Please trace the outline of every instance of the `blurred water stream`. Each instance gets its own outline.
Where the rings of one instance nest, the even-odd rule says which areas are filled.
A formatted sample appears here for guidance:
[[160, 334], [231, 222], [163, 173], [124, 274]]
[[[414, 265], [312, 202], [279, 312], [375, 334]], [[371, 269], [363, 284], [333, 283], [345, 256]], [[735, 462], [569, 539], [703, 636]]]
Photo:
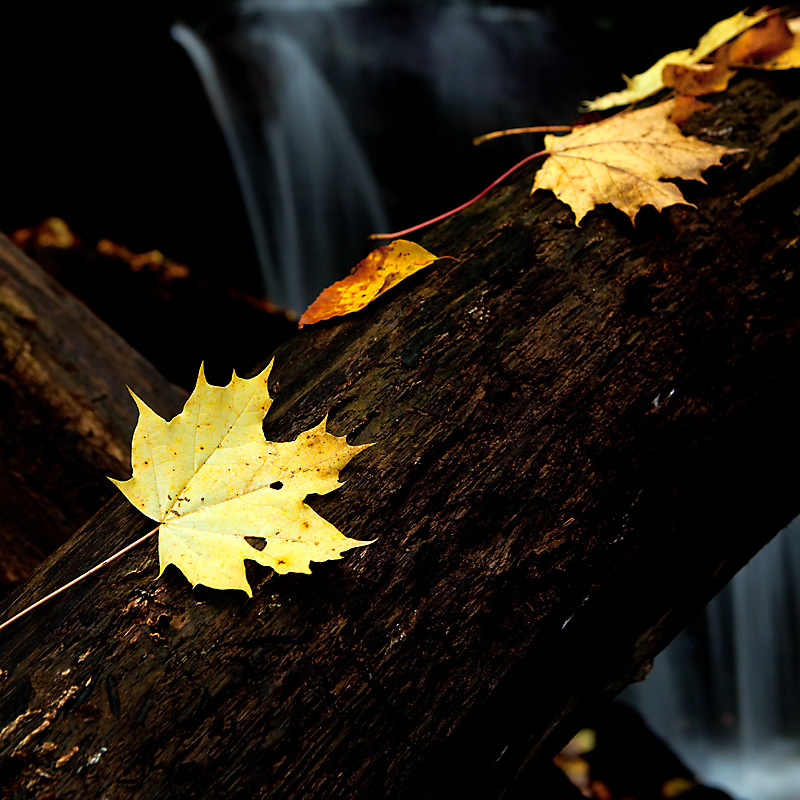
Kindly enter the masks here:
[[650, 724], [707, 783], [719, 785], [741, 800], [796, 800], [800, 795], [800, 645], [797, 635], [800, 622], [800, 517], [777, 536], [708, 605], [703, 615], [684, 631], [658, 656], [645, 682], [631, 686], [619, 697], [635, 706]]
[[[204, 25], [175, 24], [172, 33], [196, 66], [227, 142], [245, 202], [268, 294], [278, 304], [301, 312], [325, 286], [345, 275], [371, 248], [367, 234], [386, 231], [398, 207], [412, 199], [418, 214], [443, 212], [430, 197], [450, 197], [445, 190], [453, 183], [458, 204], [469, 197], [457, 192], [472, 164], [498, 153], [506, 143], [485, 148], [479, 157], [470, 144], [474, 136], [495, 128], [572, 119], [581, 96], [576, 80], [568, 90], [570, 76], [578, 73], [578, 65], [559, 47], [553, 23], [541, 12], [470, 3], [277, 2], [273, 0], [252, 0], [235, 4], [231, 12]], [[525, 142], [511, 144], [522, 153]]]

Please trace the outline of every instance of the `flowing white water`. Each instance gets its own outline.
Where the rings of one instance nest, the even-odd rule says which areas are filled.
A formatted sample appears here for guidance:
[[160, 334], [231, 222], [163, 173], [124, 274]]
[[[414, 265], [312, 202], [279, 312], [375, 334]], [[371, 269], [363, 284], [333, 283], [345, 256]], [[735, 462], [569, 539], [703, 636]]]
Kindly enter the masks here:
[[[240, 184], [268, 294], [279, 304], [301, 311], [325, 286], [345, 275], [370, 249], [366, 235], [388, 230], [382, 203], [386, 194], [396, 204], [398, 192], [414, 191], [424, 200], [428, 187], [399, 173], [424, 163], [434, 193], [448, 177], [437, 173], [439, 162], [453, 161], [454, 142], [467, 153], [472, 136], [500, 127], [540, 123], [556, 106], [573, 110], [581, 94], [564, 91], [565, 77], [573, 72], [572, 60], [553, 45], [553, 28], [543, 15], [530, 11], [485, 7], [475, 2], [433, 2], [384, 5], [366, 0], [242, 0], [226, 18], [195, 28], [177, 23], [172, 34], [189, 54], [202, 80], [226, 140]], [[376, 156], [402, 187], [379, 188], [373, 175]], [[469, 154], [449, 167], [462, 175], [470, 170]], [[531, 121], [531, 107], [542, 113]]]
[[800, 519], [796, 520], [765, 547], [707, 607], [704, 618], [682, 633], [657, 659], [648, 680], [629, 688], [620, 698], [637, 707], [646, 720], [707, 783], [719, 786], [740, 800], [796, 800], [800, 795], [800, 647], [797, 636], [800, 613]]
[[204, 83], [209, 98], [226, 139], [244, 199], [267, 291], [276, 304], [301, 311], [325, 286], [342, 276], [343, 265], [354, 266], [367, 234], [386, 225], [376, 182], [335, 96], [303, 48], [290, 36], [279, 31], [255, 29], [247, 38], [244, 58], [235, 52], [223, 54], [225, 64], [240, 59], [232, 71], [220, 66], [212, 50], [195, 31], [180, 23], [173, 28], [173, 36], [189, 53]]

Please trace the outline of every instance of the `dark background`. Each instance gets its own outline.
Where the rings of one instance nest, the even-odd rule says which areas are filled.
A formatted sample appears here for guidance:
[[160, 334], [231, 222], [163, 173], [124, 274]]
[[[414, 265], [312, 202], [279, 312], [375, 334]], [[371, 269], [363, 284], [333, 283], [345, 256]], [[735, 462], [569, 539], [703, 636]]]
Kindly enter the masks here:
[[[8, 234], [52, 215], [60, 216], [87, 242], [106, 236], [138, 252], [156, 248], [202, 275], [222, 274], [241, 289], [258, 294], [261, 289], [248, 227], [227, 151], [192, 64], [168, 32], [175, 19], [196, 23], [224, 15], [227, 3], [140, 0], [99, 5], [76, 2], [67, 4], [7, 3], [0, 13], [0, 98], [0, 230]], [[691, 46], [712, 23], [741, 9], [739, 3], [671, 3], [653, 20], [653, 10], [634, 3], [595, 2], [588, 11], [580, 4], [516, 3], [548, 12], [557, 20], [562, 40], [556, 44], [578, 67], [572, 74], [548, 74], [547, 81], [564, 82], [564, 93], [576, 93], [575, 81], [585, 82], [584, 97], [622, 88], [621, 73], [636, 74], [665, 52]], [[478, 154], [469, 162], [427, 164], [421, 142], [415, 152], [373, 154], [374, 166], [394, 199], [392, 222], [401, 227], [423, 219], [430, 208], [444, 210], [465, 200], [495, 175], [497, 160]], [[398, 197], [393, 177], [403, 186], [426, 185], [425, 198]], [[407, 110], [413, 128], [413, 107]]]

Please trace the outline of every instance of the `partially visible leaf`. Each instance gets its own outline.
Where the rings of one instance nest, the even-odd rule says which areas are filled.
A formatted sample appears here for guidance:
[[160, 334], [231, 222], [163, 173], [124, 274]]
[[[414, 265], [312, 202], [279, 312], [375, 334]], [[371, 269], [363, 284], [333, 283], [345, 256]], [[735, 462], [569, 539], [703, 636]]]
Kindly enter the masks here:
[[669, 64], [664, 67], [662, 75], [663, 82], [665, 87], [674, 89], [677, 94], [696, 96], [720, 92], [726, 89], [731, 78], [736, 75], [736, 71], [728, 68], [725, 64], [719, 63], [712, 64], [698, 64], [693, 66]]
[[764, 63], [758, 65], [760, 68], [770, 70], [780, 70], [800, 67], [800, 17], [786, 21], [788, 29], [792, 35], [792, 42], [789, 48], [785, 50], [775, 57]]
[[736, 36], [765, 19], [773, 12], [762, 10], [751, 16], [746, 15], [743, 11], [729, 18], [716, 23], [700, 40], [695, 50], [683, 50], [668, 54], [660, 59], [648, 70], [631, 78], [624, 77], [627, 85], [625, 90], [604, 95], [583, 104], [586, 110], [605, 110], [616, 106], [633, 104], [648, 97], [664, 88], [662, 73], [666, 65], [691, 65], [696, 64]]
[[299, 327], [363, 309], [372, 301], [411, 275], [435, 262], [439, 258], [413, 242], [399, 239], [373, 251], [352, 270], [350, 275], [326, 288], [304, 313], [299, 320]]
[[736, 66], [755, 66], [774, 58], [793, 46], [793, 35], [783, 18], [777, 14], [773, 14], [763, 21], [744, 32], [727, 46], [725, 57], [729, 64]]
[[675, 98], [674, 104], [669, 116], [669, 120], [679, 126], [684, 125], [692, 114], [700, 110], [706, 110], [712, 108], [712, 104], [698, 100], [697, 97], [689, 95], [680, 95]]
[[610, 203], [633, 219], [643, 206], [652, 205], [659, 210], [674, 204], [689, 204], [675, 184], [662, 182], [661, 178], [680, 178], [704, 182], [702, 172], [710, 166], [720, 164], [722, 155], [738, 151], [685, 136], [669, 118], [675, 106], [674, 99], [647, 108], [621, 113], [599, 122], [575, 128], [572, 133], [565, 136], [546, 135], [544, 142], [549, 157], [537, 173], [532, 190], [548, 189], [574, 210], [577, 226], [586, 214], [598, 204]]
[[671, 53], [659, 59], [656, 63], [643, 73], [638, 74], [631, 78], [623, 75], [626, 85], [626, 89], [621, 91], [608, 93], [591, 101], [586, 101], [582, 104], [582, 108], [587, 111], [601, 111], [623, 105], [630, 105], [648, 97], [664, 88], [662, 76], [664, 67], [671, 64], [692, 64], [699, 60], [692, 57], [693, 51], [688, 49]]

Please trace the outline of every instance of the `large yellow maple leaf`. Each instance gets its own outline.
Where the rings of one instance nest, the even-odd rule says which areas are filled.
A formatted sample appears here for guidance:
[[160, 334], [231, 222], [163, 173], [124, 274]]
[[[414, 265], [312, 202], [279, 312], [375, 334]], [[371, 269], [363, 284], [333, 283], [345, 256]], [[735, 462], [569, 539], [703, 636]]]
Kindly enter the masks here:
[[662, 181], [661, 178], [681, 178], [705, 182], [701, 173], [710, 166], [720, 164], [722, 155], [740, 151], [708, 143], [691, 136], [685, 136], [669, 118], [675, 103], [674, 99], [650, 107], [619, 114], [599, 122], [577, 127], [566, 136], [546, 135], [544, 142], [548, 158], [536, 174], [532, 190], [548, 189], [574, 210], [577, 226], [586, 214], [598, 204], [610, 203], [628, 215], [632, 220], [644, 205], [653, 205], [659, 210], [674, 204], [690, 205], [676, 185]]
[[689, 66], [697, 64], [723, 45], [749, 28], [767, 18], [772, 12], [768, 10], [762, 10], [750, 16], [743, 11], [717, 23], [702, 37], [695, 48], [673, 52], [663, 57], [647, 70], [631, 78], [624, 77], [626, 84], [626, 90], [610, 93], [583, 104], [585, 109], [599, 111], [622, 105], [634, 104], [654, 94], [664, 88], [663, 72], [665, 67], [669, 65]]
[[339, 471], [359, 452], [370, 445], [349, 446], [344, 438], [326, 432], [326, 420], [287, 443], [267, 442], [261, 426], [272, 402], [267, 383], [272, 363], [258, 375], [248, 380], [234, 375], [226, 387], [208, 385], [201, 365], [197, 383], [182, 412], [169, 422], [159, 416], [134, 394], [140, 413], [132, 444], [132, 479], [113, 482], [141, 512], [160, 523], [159, 540], [160, 573], [169, 563], [177, 566], [191, 583], [218, 589], [239, 589], [253, 595], [246, 578], [244, 560], [250, 559], [280, 572], [310, 572], [310, 562], [341, 558], [343, 551], [371, 543], [348, 538], [304, 503], [307, 494], [325, 494], [340, 487]]

